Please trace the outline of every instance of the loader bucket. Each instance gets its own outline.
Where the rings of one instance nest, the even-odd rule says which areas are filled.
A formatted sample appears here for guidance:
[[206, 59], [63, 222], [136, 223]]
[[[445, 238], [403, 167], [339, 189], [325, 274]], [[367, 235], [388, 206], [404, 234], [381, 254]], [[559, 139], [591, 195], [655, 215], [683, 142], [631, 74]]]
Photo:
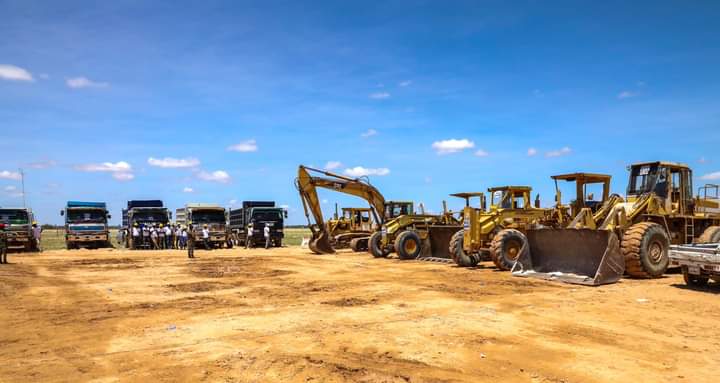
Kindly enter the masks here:
[[621, 253], [618, 238], [613, 232], [604, 230], [578, 229], [541, 229], [527, 231], [528, 249], [524, 248], [512, 269], [512, 274], [516, 276], [525, 276], [593, 286], [617, 282], [622, 277], [625, 267], [624, 259]]
[[422, 252], [419, 257], [422, 258], [444, 258], [451, 259], [451, 256], [449, 252], [449, 245], [451, 237], [459, 230], [463, 227], [459, 226], [437, 225], [431, 225], [428, 227], [429, 233], [429, 248], [425, 245]]
[[311, 240], [310, 238], [309, 246], [310, 250], [317, 254], [329, 254], [336, 253], [329, 239], [327, 232], [323, 231], [318, 231], [313, 233]]

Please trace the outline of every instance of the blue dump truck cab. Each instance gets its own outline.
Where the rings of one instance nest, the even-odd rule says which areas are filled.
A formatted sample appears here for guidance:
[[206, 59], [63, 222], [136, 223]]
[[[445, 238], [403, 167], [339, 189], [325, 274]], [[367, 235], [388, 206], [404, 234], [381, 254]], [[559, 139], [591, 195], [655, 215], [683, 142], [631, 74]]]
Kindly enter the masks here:
[[65, 219], [65, 240], [67, 249], [76, 249], [81, 247], [90, 248], [112, 247], [109, 234], [108, 221], [111, 217], [104, 202], [96, 202], [68, 201], [66, 207], [60, 213]]
[[[131, 200], [127, 202], [127, 208], [122, 210], [122, 225], [125, 234], [122, 238], [125, 248], [136, 249], [147, 249], [151, 248], [151, 240], [142, 235], [143, 232], [142, 227], [153, 227], [166, 226], [170, 223], [171, 217], [171, 212], [166, 208], [161, 200]], [[138, 227], [140, 235], [135, 244], [132, 235], [132, 227]]]
[[[267, 225], [270, 229], [270, 237], [272, 245], [276, 247], [281, 247], [284, 236], [284, 220], [287, 216], [287, 211], [282, 208], [276, 207], [274, 201], [243, 201], [242, 208], [234, 209], [230, 209], [229, 220], [229, 226], [233, 242], [240, 246], [244, 246], [248, 240], [254, 245], [260, 245], [265, 243], [264, 232], [264, 227]], [[252, 223], [253, 229], [252, 237], [248, 238], [247, 231], [248, 225]]]
[[28, 252], [37, 250], [35, 242], [33, 238], [31, 225], [34, 220], [32, 211], [27, 208], [9, 208], [0, 208], [0, 223], [4, 224], [6, 232], [8, 249], [24, 251]]

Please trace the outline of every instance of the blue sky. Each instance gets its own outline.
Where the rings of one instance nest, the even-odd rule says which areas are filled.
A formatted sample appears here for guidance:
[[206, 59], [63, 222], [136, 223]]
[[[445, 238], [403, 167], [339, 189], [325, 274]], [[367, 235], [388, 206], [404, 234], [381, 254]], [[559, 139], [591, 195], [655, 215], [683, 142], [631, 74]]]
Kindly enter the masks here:
[[[0, 206], [21, 205], [17, 168], [25, 169], [27, 198], [41, 222], [60, 223], [59, 211], [67, 199], [108, 201], [116, 222], [127, 199], [161, 198], [173, 209], [189, 201], [229, 204], [246, 199], [273, 199], [290, 208], [290, 223], [306, 222], [293, 183], [298, 164], [333, 167], [339, 173], [374, 173], [370, 180], [390, 199], [415, 200], [438, 212], [450, 192], [483, 190], [500, 184], [528, 184], [540, 193], [544, 205], [551, 205], [554, 187], [548, 176], [570, 171], [595, 171], [614, 175], [613, 190], [624, 193], [627, 163], [661, 159], [688, 163], [695, 170], [695, 188], [706, 182], [720, 183], [720, 23], [720, 3], [714, 1], [460, 2], [445, 1], [323, 2], [158, 1], [76, 2], [0, 1]], [[328, 212], [334, 203], [363, 206], [362, 201], [322, 192]]]

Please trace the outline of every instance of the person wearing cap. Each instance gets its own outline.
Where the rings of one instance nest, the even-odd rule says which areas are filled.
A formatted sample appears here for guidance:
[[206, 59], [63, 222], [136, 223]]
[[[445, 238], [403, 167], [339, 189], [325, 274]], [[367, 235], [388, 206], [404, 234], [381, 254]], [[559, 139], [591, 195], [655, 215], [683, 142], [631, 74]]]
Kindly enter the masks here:
[[263, 234], [265, 239], [265, 249], [268, 249], [270, 246], [271, 239], [270, 234], [270, 227], [269, 223], [266, 223], [263, 230]]
[[194, 258], [195, 239], [193, 231], [193, 226], [191, 222], [188, 227], [188, 230], [185, 231], [185, 235], [187, 236], [187, 242], [188, 258]]
[[163, 224], [159, 224], [158, 233], [158, 244], [160, 249], [165, 249], [166, 242], [165, 241], [165, 231], [164, 226]]
[[209, 232], [208, 225], [204, 223], [202, 231], [202, 237], [204, 246], [206, 250], [211, 250], [211, 246], [209, 240]]
[[247, 249], [253, 246], [252, 245], [253, 229], [254, 226], [252, 222], [250, 222], [247, 227], [247, 232], [245, 244], [246, 249]]
[[5, 230], [5, 225], [4, 223], [0, 223], [0, 264], [6, 264], [8, 263], [7, 258], [7, 234]]
[[138, 227], [138, 223], [136, 221], [133, 225], [132, 230], [132, 236], [131, 249], [137, 249], [139, 245], [140, 246], [141, 242], [140, 237], [140, 231]]
[[42, 228], [38, 225], [36, 221], [32, 221], [32, 231], [33, 239], [35, 242], [35, 247], [38, 252], [42, 251], [41, 246], [41, 238]]
[[172, 244], [173, 244], [172, 238], [173, 240], [173, 231], [170, 225], [166, 225], [164, 229], [165, 237], [165, 248], [167, 249], [171, 249], [173, 248]]

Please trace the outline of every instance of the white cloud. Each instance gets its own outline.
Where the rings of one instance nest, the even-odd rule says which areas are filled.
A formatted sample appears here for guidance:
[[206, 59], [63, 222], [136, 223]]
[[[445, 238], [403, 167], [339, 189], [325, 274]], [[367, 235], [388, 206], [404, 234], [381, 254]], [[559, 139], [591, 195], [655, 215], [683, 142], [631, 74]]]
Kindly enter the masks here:
[[4, 187], [3, 191], [4, 190], [8, 196], [13, 197], [21, 197], [24, 195], [23, 194], [20, 190], [19, 192], [16, 186], [9, 185], [9, 186]]
[[698, 163], [704, 164], [707, 163], [707, 159], [705, 157], [701, 157], [698, 161]]
[[43, 161], [31, 163], [27, 164], [28, 167], [35, 169], [44, 169], [56, 166], [56, 162], [51, 160], [47, 160], [49, 161]]
[[282, 204], [281, 206], [280, 204], [280, 208], [287, 210], [291, 209], [290, 208], [290, 206], [286, 204]]
[[13, 65], [5, 64], [0, 64], [0, 79], [8, 80], [13, 81], [24, 81], [33, 82], [34, 78], [30, 72], [22, 68]]
[[164, 168], [189, 168], [196, 167], [200, 165], [200, 161], [196, 158], [190, 157], [178, 159], [179, 158], [166, 157], [161, 159], [157, 159], [153, 157], [149, 157], [147, 161], [149, 165]]
[[720, 180], [720, 171], [716, 172], [710, 173], [704, 175], [700, 177], [703, 180], [710, 180], [714, 181], [716, 180]]
[[570, 148], [566, 146], [558, 150], [555, 150], [544, 153], [546, 157], [558, 157], [570, 154], [572, 152], [571, 148]]
[[129, 181], [135, 178], [134, 174], [132, 173], [120, 172], [116, 172], [112, 174], [113, 178], [120, 181]]
[[39, 76], [41, 79], [48, 79], [51, 77], [46, 73], [43, 73], [39, 74]]
[[360, 135], [362, 136], [360, 137], [367, 138], [374, 136], [378, 134], [377, 130], [373, 129], [369, 129]]
[[359, 177], [372, 175], [379, 176], [384, 176], [389, 174], [390, 170], [387, 168], [365, 168], [361, 166], [355, 166], [357, 167], [349, 168], [345, 169], [344, 173], [349, 176], [354, 177]]
[[486, 151], [482, 149], [480, 149], [475, 152], [475, 156], [481, 157], [485, 157], [489, 156], [489, 152]]
[[85, 77], [75, 77], [73, 78], [68, 78], [66, 81], [67, 86], [74, 89], [87, 88], [104, 88], [109, 86], [110, 84], [106, 82], [96, 82], [89, 79]]
[[10, 186], [5, 186], [4, 189], [6, 192], [10, 192], [18, 190], [17, 189], [17, 187], [12, 185], [8, 185]]
[[130, 164], [124, 161], [120, 161], [115, 163], [110, 162], [96, 163], [77, 165], [73, 168], [78, 171], [89, 172], [105, 172], [112, 173], [113, 178], [120, 181], [129, 181], [135, 178]]
[[406, 81], [401, 81], [398, 85], [401, 87], [406, 87], [412, 84], [412, 81], [410, 80], [404, 80]]
[[326, 199], [322, 199], [321, 202], [323, 204], [327, 204], [328, 202], [328, 200]]
[[229, 146], [227, 149], [228, 151], [245, 152], [256, 152], [258, 149], [258, 147], [255, 139], [250, 139], [252, 140], [247, 140], [234, 145]]
[[186, 187], [188, 186], [184, 187], [182, 191], [185, 193], [193, 193], [194, 191], [194, 189], [190, 187]]
[[325, 166], [324, 169], [329, 170], [333, 170], [341, 167], [342, 165], [343, 164], [339, 161], [328, 161]]
[[231, 177], [226, 171], [222, 170], [217, 170], [212, 172], [203, 171], [197, 172], [197, 176], [199, 179], [212, 182], [227, 183], [230, 181]]
[[236, 199], [232, 199], [229, 201], [229, 205], [232, 206], [236, 205], [238, 201]]
[[432, 144], [432, 148], [435, 149], [438, 154], [447, 154], [459, 152], [466, 149], [474, 148], [475, 144], [467, 139], [451, 139], [447, 140], [437, 141]]
[[390, 93], [386, 92], [374, 92], [376, 93], [371, 93], [369, 96], [369, 98], [379, 100], [390, 98]]
[[535, 156], [538, 152], [536, 148], [530, 147], [532, 148], [528, 148], [527, 152], [527, 156]]
[[637, 96], [637, 93], [632, 91], [628, 91], [627, 90], [625, 91], [620, 92], [617, 97], [619, 99], [624, 99], [633, 97]]
[[19, 172], [13, 172], [6, 170], [2, 170], [4, 171], [0, 171], [0, 179], [19, 180], [21, 180], [21, 176]]

